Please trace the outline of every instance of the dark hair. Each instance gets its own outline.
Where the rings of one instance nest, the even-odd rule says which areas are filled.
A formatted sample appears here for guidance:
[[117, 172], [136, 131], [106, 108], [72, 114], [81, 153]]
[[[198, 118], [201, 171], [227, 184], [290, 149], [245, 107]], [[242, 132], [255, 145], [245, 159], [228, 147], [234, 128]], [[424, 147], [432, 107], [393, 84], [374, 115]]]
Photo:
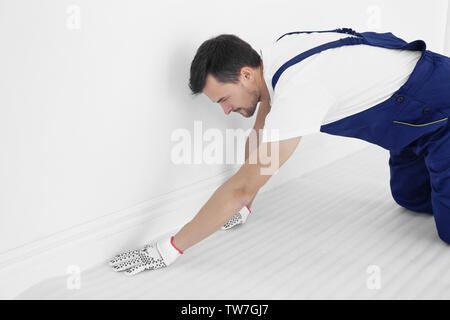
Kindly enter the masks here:
[[198, 49], [196, 54], [191, 64], [189, 86], [194, 95], [201, 93], [205, 86], [207, 74], [213, 75], [216, 80], [223, 83], [237, 83], [239, 80], [239, 73], [242, 67], [247, 66], [254, 68], [259, 67], [261, 59], [258, 53], [246, 42], [234, 35], [230, 34], [223, 34], [205, 41]]

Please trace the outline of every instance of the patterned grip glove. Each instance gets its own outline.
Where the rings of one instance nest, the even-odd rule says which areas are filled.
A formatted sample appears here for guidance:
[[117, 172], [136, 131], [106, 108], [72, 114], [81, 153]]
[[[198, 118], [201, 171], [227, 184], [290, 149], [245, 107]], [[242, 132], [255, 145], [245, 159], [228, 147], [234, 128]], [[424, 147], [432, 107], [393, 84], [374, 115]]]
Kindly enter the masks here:
[[169, 236], [160, 239], [145, 246], [141, 249], [128, 251], [124, 253], [115, 256], [109, 263], [114, 271], [125, 271], [125, 275], [134, 275], [145, 270], [153, 270], [168, 266], [176, 260], [183, 252], [176, 248], [173, 243], [173, 236]]
[[220, 228], [223, 230], [227, 230], [237, 225], [245, 223], [248, 217], [251, 212], [248, 206], [244, 206], [241, 210], [232, 217], [225, 225]]

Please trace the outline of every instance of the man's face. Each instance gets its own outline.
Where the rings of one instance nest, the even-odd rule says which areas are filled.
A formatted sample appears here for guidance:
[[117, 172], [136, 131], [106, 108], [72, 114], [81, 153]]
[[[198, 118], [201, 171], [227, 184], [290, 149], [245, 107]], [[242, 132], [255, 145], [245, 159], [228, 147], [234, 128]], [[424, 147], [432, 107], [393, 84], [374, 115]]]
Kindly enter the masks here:
[[205, 87], [202, 91], [215, 103], [219, 103], [227, 116], [232, 112], [236, 112], [247, 118], [253, 115], [260, 100], [260, 96], [255, 78], [255, 74], [251, 72], [252, 68], [244, 68], [239, 79], [239, 82], [235, 84], [231, 83], [219, 83], [212, 75], [208, 74]]

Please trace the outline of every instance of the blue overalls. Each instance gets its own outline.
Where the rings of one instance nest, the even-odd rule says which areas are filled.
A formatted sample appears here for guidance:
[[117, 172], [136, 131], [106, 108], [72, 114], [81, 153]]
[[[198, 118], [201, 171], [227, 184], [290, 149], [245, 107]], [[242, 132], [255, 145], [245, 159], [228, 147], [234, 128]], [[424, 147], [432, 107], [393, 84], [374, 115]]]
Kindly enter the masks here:
[[[425, 42], [418, 40], [408, 43], [390, 33], [381, 33], [369, 32], [359, 33], [347, 28], [327, 31], [307, 31], [286, 33], [276, 41], [289, 34], [319, 32], [336, 32], [344, 34], [341, 39], [321, 45], [299, 54], [281, 66], [272, 79], [273, 90], [284, 70], [316, 53], [341, 46], [362, 44], [394, 49], [421, 50], [422, 54], [406, 83], [402, 86], [388, 99], [368, 109], [320, 127], [320, 131], [330, 134], [361, 139], [389, 150], [390, 182], [392, 196], [398, 204], [410, 210], [433, 215], [439, 236], [444, 241], [450, 244], [450, 139], [448, 118], [450, 113], [450, 58], [427, 50]], [[345, 37], [346, 33], [357, 37]]]

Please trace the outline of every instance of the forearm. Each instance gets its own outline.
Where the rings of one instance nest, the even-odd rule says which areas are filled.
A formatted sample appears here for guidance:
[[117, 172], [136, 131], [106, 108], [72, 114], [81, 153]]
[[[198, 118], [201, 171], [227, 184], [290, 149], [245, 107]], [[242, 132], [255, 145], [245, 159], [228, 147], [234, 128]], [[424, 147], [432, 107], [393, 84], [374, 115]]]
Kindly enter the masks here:
[[[199, 242], [213, 233], [230, 220], [233, 215], [246, 205], [250, 208], [256, 194], [253, 195], [243, 194], [243, 186], [245, 182], [241, 177], [235, 175], [217, 189], [211, 197], [192, 220], [185, 225], [174, 237], [173, 241], [175, 246], [182, 251], [183, 251]], [[260, 136], [256, 137], [256, 133], [260, 134], [258, 129], [255, 132], [251, 133], [247, 139], [245, 146], [245, 160], [247, 160], [250, 153], [260, 144]], [[257, 138], [256, 143], [250, 142], [250, 138]]]
[[234, 176], [217, 189], [211, 197], [192, 220], [185, 225], [174, 237], [173, 241], [175, 246], [182, 251], [183, 251], [199, 242], [216, 231], [222, 226], [238, 211], [249, 202], [249, 198], [244, 195], [242, 190], [236, 182], [237, 178]]
[[245, 145], [245, 160], [247, 160], [249, 156], [249, 154], [255, 150], [259, 145], [261, 140], [262, 134], [259, 128], [254, 127], [247, 138]]
[[[247, 160], [249, 156], [250, 153], [259, 146], [261, 139], [260, 128], [253, 128], [254, 132], [251, 132], [247, 138], [245, 146], [245, 160]], [[250, 209], [255, 198], [256, 197], [256, 193], [250, 200], [248, 204], [247, 205]], [[256, 138], [256, 144], [250, 144], [250, 137], [255, 138]], [[249, 149], [252, 148], [252, 150]], [[252, 135], [253, 133], [253, 137]]]

